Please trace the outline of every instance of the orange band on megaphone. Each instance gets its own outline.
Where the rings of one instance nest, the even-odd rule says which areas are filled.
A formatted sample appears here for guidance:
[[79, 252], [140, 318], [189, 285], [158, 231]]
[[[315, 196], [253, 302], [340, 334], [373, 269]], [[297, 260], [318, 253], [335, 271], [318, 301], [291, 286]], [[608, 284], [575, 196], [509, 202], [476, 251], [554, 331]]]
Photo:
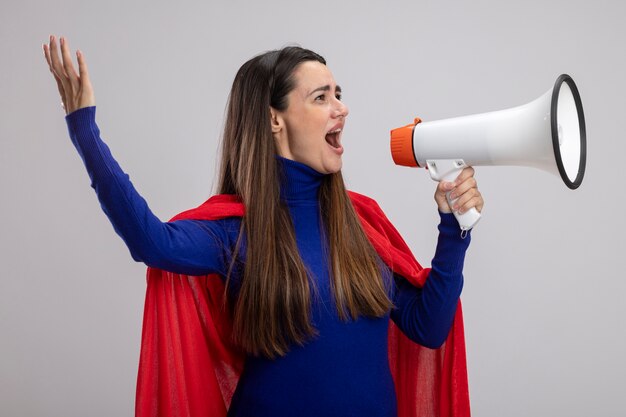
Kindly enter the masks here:
[[421, 118], [416, 117], [413, 123], [402, 127], [391, 130], [391, 139], [390, 144], [392, 156], [395, 164], [404, 166], [419, 167], [419, 165], [416, 160], [413, 149], [413, 130], [417, 124], [421, 123]]

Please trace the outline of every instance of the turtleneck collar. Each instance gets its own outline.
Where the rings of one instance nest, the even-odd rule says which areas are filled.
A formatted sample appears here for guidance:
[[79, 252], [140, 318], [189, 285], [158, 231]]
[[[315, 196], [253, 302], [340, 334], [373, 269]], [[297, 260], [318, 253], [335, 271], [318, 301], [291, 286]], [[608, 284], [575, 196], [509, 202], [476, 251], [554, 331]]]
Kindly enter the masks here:
[[313, 201], [317, 202], [319, 188], [325, 175], [302, 163], [279, 156], [276, 156], [277, 160], [284, 174], [284, 177], [281, 184], [281, 198], [287, 201]]

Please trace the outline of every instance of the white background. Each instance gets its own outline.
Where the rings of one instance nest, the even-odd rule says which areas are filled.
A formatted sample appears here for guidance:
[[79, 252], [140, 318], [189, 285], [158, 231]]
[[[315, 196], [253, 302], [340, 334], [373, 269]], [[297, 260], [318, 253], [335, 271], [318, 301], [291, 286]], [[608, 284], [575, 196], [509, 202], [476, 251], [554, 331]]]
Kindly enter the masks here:
[[50, 33], [67, 36], [71, 47], [85, 52], [96, 93], [98, 120], [104, 139], [152, 208], [163, 220], [206, 199], [213, 190], [217, 150], [228, 91], [238, 66], [257, 53], [295, 43], [324, 54], [351, 110], [344, 136], [344, 173], [350, 188], [376, 198], [424, 265], [428, 265], [434, 251], [437, 215], [432, 196], [435, 185], [424, 171], [394, 166], [389, 155], [389, 129], [409, 123], [415, 115], [430, 120], [508, 108], [529, 102], [549, 89], [559, 74], [570, 73], [580, 89], [587, 123], [588, 161], [586, 176], [580, 189], [570, 192], [559, 178], [531, 168], [479, 167], [476, 175], [487, 204], [467, 257], [463, 295], [472, 409], [475, 416], [625, 416], [626, 367], [624, 250], [624, 142], [626, 7], [622, 1], [444, 1], [368, 2], [358, 1], [172, 2], [150, 1], [4, 1], [0, 6], [0, 219], [0, 416], [125, 416], [133, 413], [145, 281], [143, 266], [135, 263], [101, 211], [79, 158], [69, 140], [57, 91], [40, 49]]

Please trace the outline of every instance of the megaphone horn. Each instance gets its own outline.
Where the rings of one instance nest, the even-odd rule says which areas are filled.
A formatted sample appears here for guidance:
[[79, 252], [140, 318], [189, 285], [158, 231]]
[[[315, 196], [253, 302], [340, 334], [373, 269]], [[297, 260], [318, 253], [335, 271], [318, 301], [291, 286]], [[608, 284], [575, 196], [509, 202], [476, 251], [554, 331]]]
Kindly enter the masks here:
[[[427, 168], [434, 181], [454, 181], [463, 169], [468, 166], [495, 165], [532, 166], [560, 176], [569, 189], [577, 189], [582, 182], [586, 164], [586, 131], [582, 104], [578, 90], [570, 75], [562, 74], [557, 79], [553, 87], [537, 99], [527, 104], [510, 109], [428, 122], [423, 122], [417, 117], [413, 123], [391, 131], [391, 151], [394, 162], [399, 165]], [[460, 215], [454, 212], [463, 231], [469, 230], [479, 221], [480, 215], [475, 209]], [[448, 198], [449, 204], [455, 203]]]

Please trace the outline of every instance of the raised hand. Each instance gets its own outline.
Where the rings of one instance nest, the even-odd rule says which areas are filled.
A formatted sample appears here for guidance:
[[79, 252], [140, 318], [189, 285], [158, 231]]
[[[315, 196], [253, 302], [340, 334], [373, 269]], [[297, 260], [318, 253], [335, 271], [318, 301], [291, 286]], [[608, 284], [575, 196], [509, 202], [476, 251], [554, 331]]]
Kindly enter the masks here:
[[[475, 170], [471, 167], [466, 167], [453, 183], [441, 181], [438, 185], [435, 194], [435, 199], [437, 203], [439, 211], [445, 213], [449, 213], [453, 211], [462, 214], [475, 207], [479, 213], [483, 210], [484, 202], [481, 194], [478, 190], [476, 181], [474, 177]], [[445, 196], [447, 192], [451, 192], [450, 199], [455, 200], [454, 207], [450, 207]]]
[[43, 46], [44, 54], [50, 70], [56, 81], [64, 110], [68, 114], [78, 109], [95, 105], [95, 96], [89, 79], [86, 62], [81, 51], [76, 52], [79, 70], [77, 73], [72, 62], [69, 46], [66, 39], [61, 36], [60, 41], [61, 56], [60, 57], [55, 36], [50, 35], [49, 45], [45, 44]]

